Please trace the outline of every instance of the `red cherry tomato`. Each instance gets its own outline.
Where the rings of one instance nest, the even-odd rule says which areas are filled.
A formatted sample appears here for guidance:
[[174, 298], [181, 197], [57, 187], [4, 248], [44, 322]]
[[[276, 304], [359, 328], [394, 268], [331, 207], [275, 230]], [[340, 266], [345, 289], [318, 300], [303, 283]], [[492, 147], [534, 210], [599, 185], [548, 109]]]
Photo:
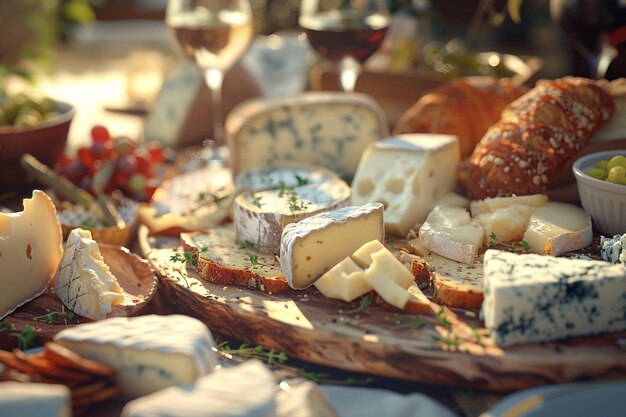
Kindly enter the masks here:
[[111, 141], [111, 138], [110, 133], [106, 127], [102, 125], [96, 125], [92, 127], [91, 132], [92, 142], [95, 143], [103, 143]]

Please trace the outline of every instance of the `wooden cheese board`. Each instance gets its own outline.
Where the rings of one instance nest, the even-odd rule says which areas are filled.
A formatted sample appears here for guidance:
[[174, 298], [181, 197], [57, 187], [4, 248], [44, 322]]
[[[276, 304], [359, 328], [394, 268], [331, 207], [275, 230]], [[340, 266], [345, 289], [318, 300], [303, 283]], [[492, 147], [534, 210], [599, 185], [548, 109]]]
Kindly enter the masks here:
[[626, 333], [609, 334], [593, 337], [573, 338], [563, 342], [522, 345], [503, 349], [493, 344], [478, 318], [478, 311], [445, 308], [433, 303], [431, 313], [427, 315], [413, 315], [385, 306], [372, 305], [363, 311], [354, 311], [358, 305], [326, 298], [313, 288], [303, 291], [290, 291], [279, 294], [267, 294], [245, 288], [212, 284], [201, 278], [193, 268], [171, 261], [172, 255], [182, 250], [175, 236], [151, 236], [145, 228], [140, 228], [139, 239], [142, 250], [159, 277], [159, 292], [178, 312], [202, 319], [214, 332], [246, 342], [285, 352], [292, 357], [313, 363], [342, 369], [404, 380], [491, 391], [511, 391], [539, 385], [602, 378], [626, 377], [626, 351], [622, 348]]

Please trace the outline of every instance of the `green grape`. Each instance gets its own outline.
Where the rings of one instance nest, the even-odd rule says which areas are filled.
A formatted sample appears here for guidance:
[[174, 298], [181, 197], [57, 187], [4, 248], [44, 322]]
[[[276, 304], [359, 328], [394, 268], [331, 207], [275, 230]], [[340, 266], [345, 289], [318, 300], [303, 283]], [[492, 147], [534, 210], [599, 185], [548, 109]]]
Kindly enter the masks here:
[[596, 168], [600, 168], [606, 171], [608, 171], [607, 168], [607, 166], [609, 162], [608, 160], [603, 160], [605, 159], [597, 161], [597, 162], [595, 166]]
[[606, 169], [599, 168], [597, 167], [593, 167], [595, 168], [590, 168], [585, 171], [586, 174], [594, 178], [600, 179], [601, 180], [605, 180], [607, 177], [607, 173]]
[[615, 166], [609, 170], [607, 180], [610, 182], [623, 185], [626, 185], [626, 167], [622, 166]]
[[613, 157], [612, 157], [608, 163], [607, 166], [607, 170], [609, 171], [613, 168], [619, 166], [626, 167], [626, 157], [621, 155], [617, 155]]

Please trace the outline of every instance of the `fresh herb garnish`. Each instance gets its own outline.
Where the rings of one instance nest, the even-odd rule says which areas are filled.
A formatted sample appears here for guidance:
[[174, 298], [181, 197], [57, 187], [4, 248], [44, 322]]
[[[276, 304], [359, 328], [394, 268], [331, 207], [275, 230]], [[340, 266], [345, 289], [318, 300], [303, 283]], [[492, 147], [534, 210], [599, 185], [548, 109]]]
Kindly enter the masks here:
[[254, 244], [249, 241], [245, 240], [244, 241], [240, 243], [239, 249], [243, 249], [252, 248], [254, 247]]
[[253, 253], [246, 253], [249, 257], [250, 262], [254, 265], [258, 264], [258, 255]]
[[373, 300], [371, 293], [368, 293], [359, 300], [359, 305], [357, 308], [350, 310], [344, 311], [341, 313], [346, 314], [350, 314], [359, 313], [365, 311], [372, 304]]
[[187, 263], [196, 266], [198, 262], [199, 254], [206, 252], [209, 248], [204, 247], [200, 248], [198, 252], [190, 252], [176, 253], [170, 256], [170, 261], [174, 262]]
[[528, 250], [531, 246], [527, 241], [523, 240], [517, 242], [509, 243], [505, 243], [498, 240], [496, 234], [493, 232], [488, 235], [490, 239], [488, 243], [488, 247], [492, 248], [498, 246], [502, 246], [515, 254], [519, 250]]
[[259, 208], [261, 208], [261, 196], [256, 196], [258, 195], [254, 194], [252, 196], [252, 204]]
[[300, 177], [299, 175], [295, 174], [295, 176], [297, 183], [298, 186], [302, 186], [307, 185], [309, 184], [309, 180], [306, 178]]
[[43, 315], [33, 317], [33, 320], [36, 321], [48, 323], [53, 323], [58, 320], [62, 320], [66, 325], [68, 321], [76, 320], [76, 314], [72, 311], [53, 311], [47, 310], [47, 313]]
[[39, 338], [36, 332], [36, 329], [32, 326], [25, 326], [21, 333], [11, 333], [11, 336], [18, 337], [18, 348], [24, 351], [28, 349], [37, 345]]
[[426, 323], [421, 316], [418, 316], [411, 318], [395, 315], [393, 319], [396, 329], [408, 328], [421, 329], [425, 327]]

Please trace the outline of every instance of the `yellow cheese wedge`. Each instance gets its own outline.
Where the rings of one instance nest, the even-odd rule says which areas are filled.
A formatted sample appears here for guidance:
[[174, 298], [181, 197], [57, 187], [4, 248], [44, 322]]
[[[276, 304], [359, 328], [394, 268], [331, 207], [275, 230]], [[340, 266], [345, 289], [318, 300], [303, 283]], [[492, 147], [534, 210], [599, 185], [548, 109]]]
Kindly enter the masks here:
[[349, 256], [333, 267], [313, 284], [325, 297], [343, 300], [349, 302], [371, 291], [372, 287], [363, 280], [364, 272]]

